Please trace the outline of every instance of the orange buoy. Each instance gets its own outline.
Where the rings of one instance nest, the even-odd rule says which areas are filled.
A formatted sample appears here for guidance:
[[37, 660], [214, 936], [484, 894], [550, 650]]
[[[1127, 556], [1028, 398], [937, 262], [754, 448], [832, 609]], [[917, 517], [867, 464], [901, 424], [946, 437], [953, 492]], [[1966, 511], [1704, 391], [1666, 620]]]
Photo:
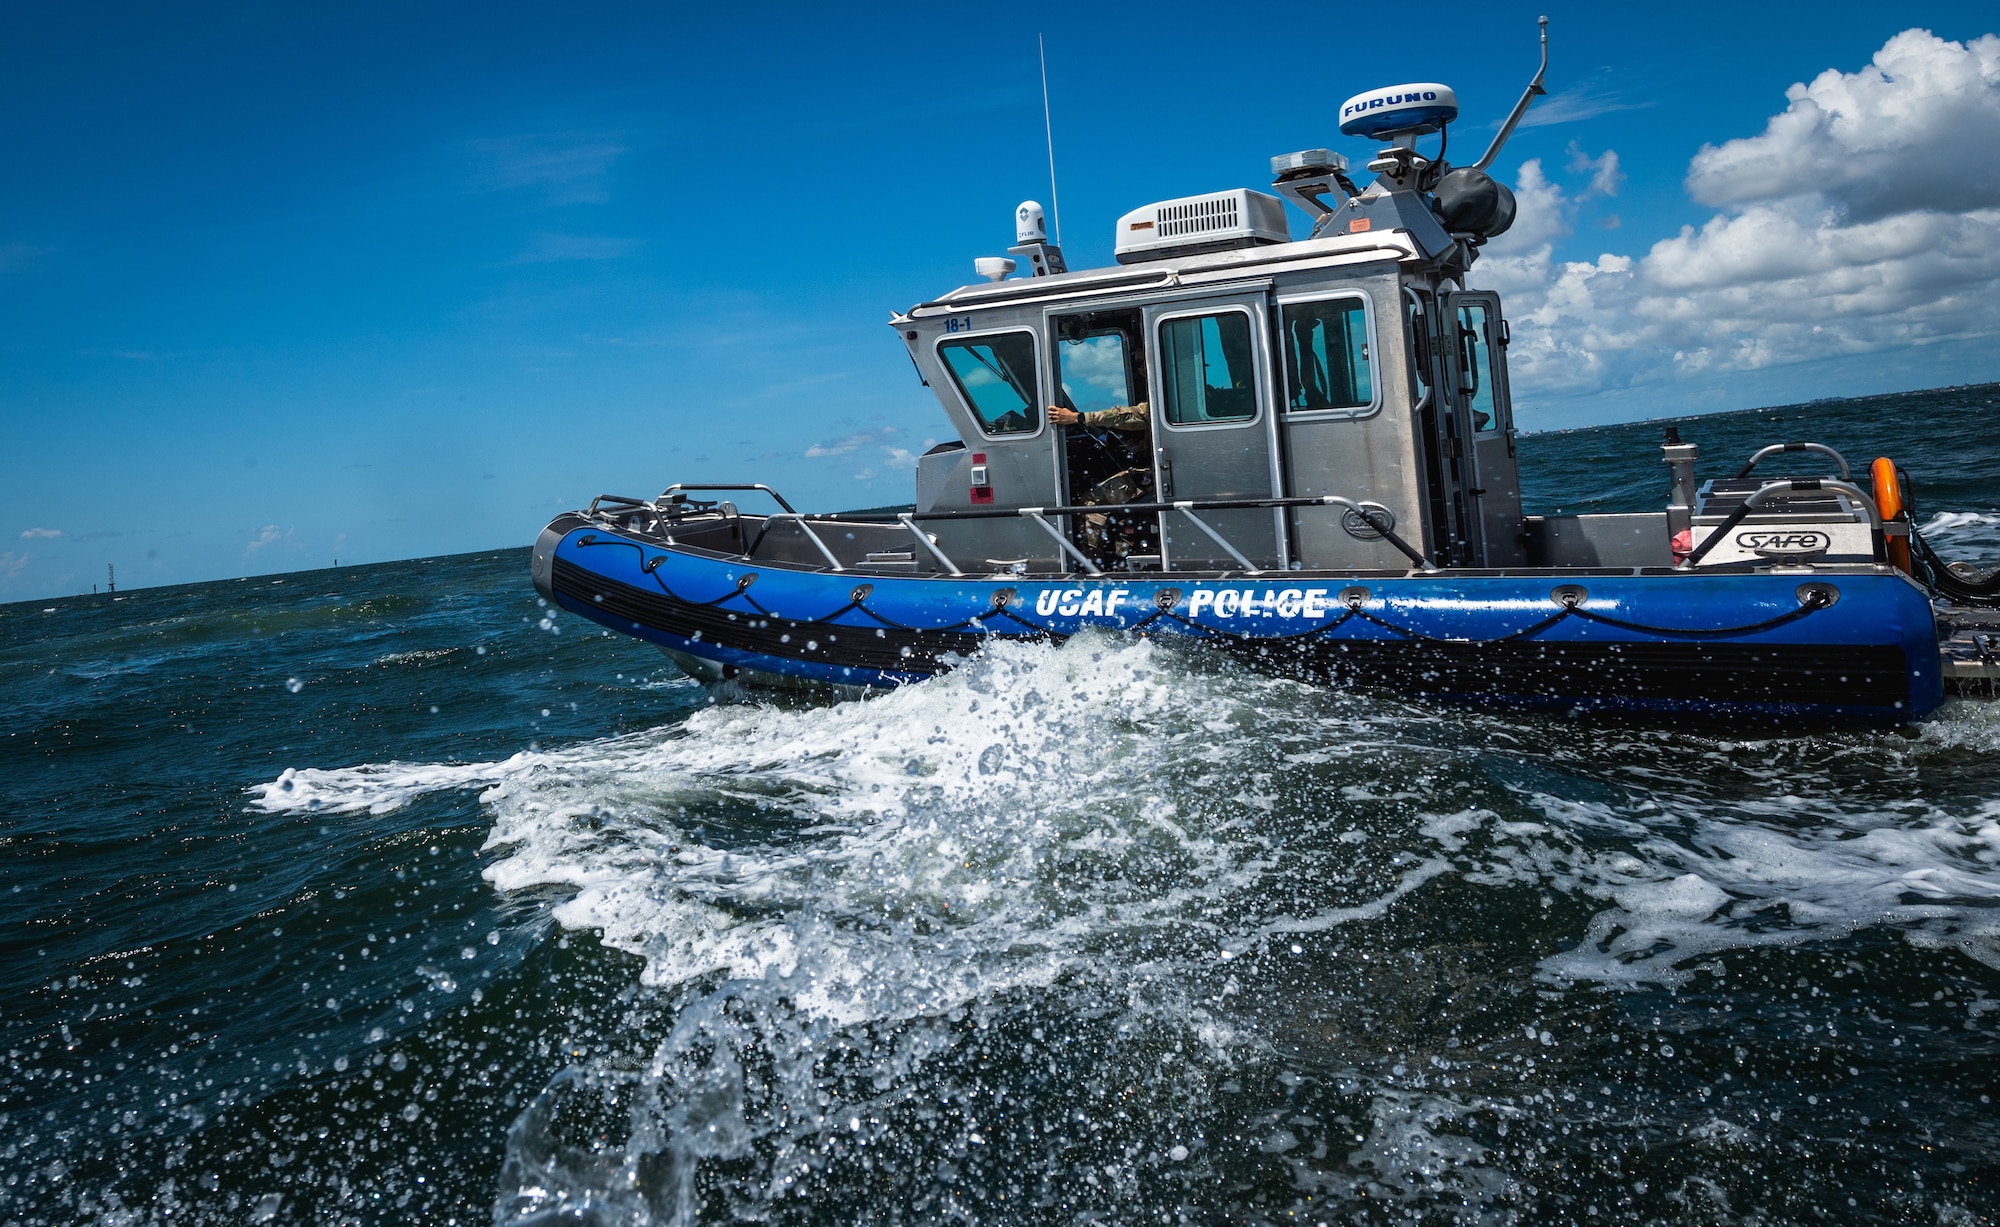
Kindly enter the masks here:
[[[1873, 492], [1885, 528], [1890, 522], [1904, 520], [1904, 505], [1896, 467], [1888, 457], [1879, 457], [1872, 464]], [[1909, 538], [1905, 536], [1888, 536], [1885, 540], [1890, 563], [1909, 574], [1912, 570]]]

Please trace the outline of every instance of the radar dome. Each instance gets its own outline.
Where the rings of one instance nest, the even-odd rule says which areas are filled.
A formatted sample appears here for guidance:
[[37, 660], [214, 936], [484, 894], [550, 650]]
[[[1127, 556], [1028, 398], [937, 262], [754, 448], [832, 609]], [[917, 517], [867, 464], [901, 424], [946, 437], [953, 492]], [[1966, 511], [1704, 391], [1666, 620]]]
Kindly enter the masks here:
[[1418, 135], [1434, 132], [1457, 117], [1459, 110], [1454, 90], [1443, 84], [1433, 82], [1400, 85], [1365, 92], [1346, 100], [1340, 111], [1340, 131], [1345, 135], [1376, 139], [1403, 133]]

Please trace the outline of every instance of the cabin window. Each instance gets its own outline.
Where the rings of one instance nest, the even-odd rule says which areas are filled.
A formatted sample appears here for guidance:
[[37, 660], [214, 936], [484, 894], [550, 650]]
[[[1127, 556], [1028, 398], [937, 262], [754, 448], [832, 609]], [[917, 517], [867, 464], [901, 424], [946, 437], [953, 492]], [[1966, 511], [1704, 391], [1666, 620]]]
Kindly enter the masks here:
[[1026, 332], [1010, 332], [951, 340], [940, 345], [938, 353], [985, 433], [992, 435], [1035, 433], [1041, 426], [1041, 413], [1033, 334]]
[[1251, 325], [1248, 315], [1237, 310], [1163, 321], [1159, 330], [1159, 348], [1164, 384], [1161, 394], [1168, 423], [1183, 426], [1246, 421], [1256, 415], [1256, 392]]
[[1291, 413], [1366, 408], [1374, 402], [1374, 392], [1365, 300], [1346, 298], [1284, 304], [1281, 308], [1282, 343], [1287, 375], [1287, 408]]
[[1504, 428], [1496, 408], [1493, 364], [1493, 319], [1484, 304], [1462, 303], [1458, 307], [1460, 384], [1465, 394], [1475, 433], [1494, 433]]

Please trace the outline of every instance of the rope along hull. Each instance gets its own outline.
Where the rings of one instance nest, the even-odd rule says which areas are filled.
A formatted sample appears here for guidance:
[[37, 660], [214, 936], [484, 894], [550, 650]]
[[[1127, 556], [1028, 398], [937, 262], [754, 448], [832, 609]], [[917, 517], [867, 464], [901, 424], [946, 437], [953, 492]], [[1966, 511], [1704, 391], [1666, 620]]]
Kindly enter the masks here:
[[1736, 713], [1849, 722], [1901, 723], [1927, 714], [1943, 697], [1933, 619], [1922, 591], [1896, 574], [1878, 570], [1716, 574], [1543, 572], [1329, 575], [1296, 572], [1252, 577], [1149, 576], [1144, 578], [915, 577], [812, 570], [681, 548], [566, 517], [552, 524], [536, 554], [537, 582], [558, 606], [611, 629], [714, 664], [727, 675], [742, 671], [835, 685], [895, 686], [938, 674], [994, 637], [1062, 639], [1090, 626], [1208, 644], [1264, 669], [1337, 686], [1510, 706]]

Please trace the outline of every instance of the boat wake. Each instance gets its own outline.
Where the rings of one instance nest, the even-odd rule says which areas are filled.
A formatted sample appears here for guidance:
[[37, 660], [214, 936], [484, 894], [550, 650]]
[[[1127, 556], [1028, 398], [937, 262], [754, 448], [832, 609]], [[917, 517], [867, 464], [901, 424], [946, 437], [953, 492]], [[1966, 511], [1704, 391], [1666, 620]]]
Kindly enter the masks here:
[[1085, 634], [1065, 645], [1001, 642], [955, 672], [919, 686], [821, 708], [711, 706], [676, 726], [485, 763], [294, 769], [251, 791], [258, 809], [386, 813], [432, 791], [476, 789], [491, 820], [486, 878], [500, 892], [560, 891], [554, 918], [642, 961], [628, 1047], [582, 1054], [520, 1114], [509, 1134], [498, 1221], [551, 1222], [562, 1216], [682, 1223], [734, 1214], [778, 1218], [835, 1203], [869, 1214], [1059, 1218], [1092, 1211], [1134, 1218], [1215, 1205], [1222, 1181], [1267, 1167], [1307, 1197], [1489, 1209], [1518, 1197], [1524, 1158], [1508, 1124], [1554, 1111], [1531, 1055], [1567, 1034], [1545, 1003], [1483, 1001], [1481, 984], [1686, 986], [1738, 956], [1879, 927], [2000, 966], [2000, 803], [1958, 804], [1922, 781], [1988, 758], [2000, 741], [1993, 708], [1961, 704], [1911, 738], [1882, 733], [1730, 738], [1538, 717], [1504, 719], [1311, 689], [1142, 641]]

